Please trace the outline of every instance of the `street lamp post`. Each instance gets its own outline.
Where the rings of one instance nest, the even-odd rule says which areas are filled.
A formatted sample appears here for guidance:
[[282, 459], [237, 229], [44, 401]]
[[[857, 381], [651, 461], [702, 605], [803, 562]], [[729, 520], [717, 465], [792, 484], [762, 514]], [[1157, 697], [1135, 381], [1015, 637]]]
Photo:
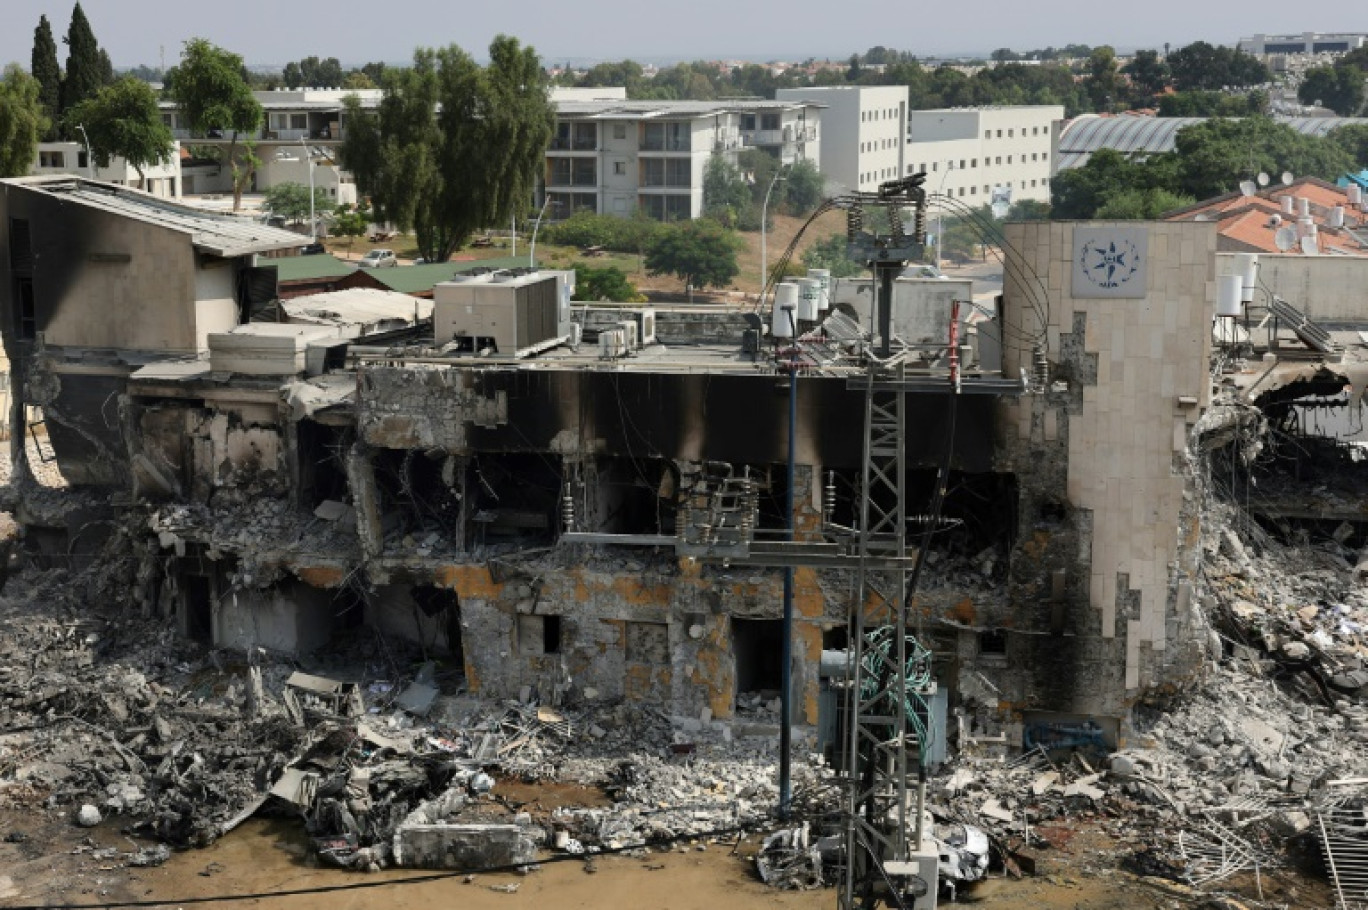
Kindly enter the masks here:
[[761, 231], [762, 270], [761, 277], [761, 296], [769, 279], [767, 253], [767, 211], [772, 192], [777, 182], [786, 179], [783, 175], [783, 168], [781, 164], [776, 170], [766, 192], [762, 206]]
[[316, 243], [315, 189], [314, 176], [314, 166], [312, 152], [307, 146], [303, 137], [300, 138], [301, 144], [307, 165], [309, 180], [310, 237], [312, 243]]
[[531, 237], [529, 257], [529, 267], [536, 268], [535, 255], [535, 251], [537, 236], [538, 232], [548, 205], [554, 205], [557, 209], [560, 208], [561, 203], [557, 201], [553, 203], [549, 192], [545, 197], [543, 204], [540, 209]]
[[83, 136], [86, 149], [87, 161], [87, 166], [90, 179], [95, 180], [95, 167], [93, 158], [93, 154], [87, 132], [82, 124], [77, 124], [77, 128]]
[[943, 173], [937, 193], [941, 197], [937, 202], [935, 255], [934, 264], [938, 275], [940, 273], [941, 263], [941, 254], [943, 243], [943, 217], [945, 209], [945, 204], [943, 192], [946, 179], [953, 168], [953, 160], [947, 160], [947, 170]]

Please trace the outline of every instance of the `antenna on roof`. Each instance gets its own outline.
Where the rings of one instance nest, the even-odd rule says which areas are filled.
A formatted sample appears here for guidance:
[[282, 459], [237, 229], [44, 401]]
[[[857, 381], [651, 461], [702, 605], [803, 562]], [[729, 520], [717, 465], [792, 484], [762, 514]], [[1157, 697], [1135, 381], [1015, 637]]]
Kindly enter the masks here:
[[1291, 226], [1284, 226], [1275, 231], [1274, 241], [1275, 245], [1280, 252], [1289, 252], [1296, 244], [1297, 240], [1296, 229]]
[[1262, 171], [1258, 173], [1256, 180], [1259, 187], [1267, 187], [1270, 182], [1270, 176], [1265, 172]]
[[1255, 182], [1251, 180], [1244, 180], [1239, 185], [1242, 196], [1247, 197], [1253, 196], [1257, 192], [1257, 187]]
[[1281, 175], [1281, 181], [1284, 186], [1290, 186], [1293, 182], [1293, 174], [1289, 171], [1284, 171]]

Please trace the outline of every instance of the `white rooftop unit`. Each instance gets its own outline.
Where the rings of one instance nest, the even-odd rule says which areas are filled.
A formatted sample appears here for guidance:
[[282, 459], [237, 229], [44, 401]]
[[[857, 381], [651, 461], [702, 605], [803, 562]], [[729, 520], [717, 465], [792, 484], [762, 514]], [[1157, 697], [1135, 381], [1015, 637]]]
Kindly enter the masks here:
[[459, 349], [473, 353], [488, 349], [503, 355], [516, 355], [552, 346], [564, 337], [561, 331], [561, 280], [556, 276], [543, 273], [520, 273], [505, 272], [474, 278], [459, 275], [457, 280], [437, 284], [433, 291], [435, 341], [440, 344], [456, 341]]
[[338, 327], [279, 323], [250, 323], [236, 328], [229, 332], [209, 334], [210, 368], [213, 373], [271, 376], [295, 375], [305, 371], [309, 345], [338, 340]]

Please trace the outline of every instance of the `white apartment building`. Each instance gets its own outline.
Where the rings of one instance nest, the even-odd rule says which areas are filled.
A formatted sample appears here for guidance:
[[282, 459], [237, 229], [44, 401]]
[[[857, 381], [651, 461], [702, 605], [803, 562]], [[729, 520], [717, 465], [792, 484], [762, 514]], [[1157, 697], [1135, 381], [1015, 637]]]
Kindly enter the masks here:
[[821, 106], [813, 103], [781, 101], [658, 102], [635, 101], [563, 101], [558, 103], [554, 134], [546, 158], [543, 198], [552, 206], [547, 218], [560, 219], [582, 210], [628, 217], [638, 210], [663, 221], [699, 217], [703, 206], [703, 177], [709, 158], [720, 154], [734, 161], [741, 150], [750, 147], [765, 149], [786, 164], [805, 158], [820, 162]]
[[1269, 35], [1257, 34], [1252, 37], [1240, 39], [1237, 49], [1256, 56], [1264, 56], [1282, 54], [1343, 54], [1362, 47], [1368, 40], [1368, 35], [1361, 33], [1328, 33], [1304, 32], [1297, 34]]
[[835, 86], [777, 90], [777, 100], [818, 102], [824, 106], [822, 118], [827, 140], [822, 143], [820, 169], [828, 183], [828, 195], [849, 191], [875, 191], [881, 182], [905, 174], [905, 146], [908, 109], [908, 92], [906, 86]]
[[[73, 142], [44, 142], [39, 144], [37, 155], [30, 169], [30, 175], [37, 176], [72, 174], [108, 183], [139, 188], [139, 172], [120, 157], [112, 157], [108, 167], [91, 169], [86, 149], [82, 143]], [[180, 146], [175, 143], [170, 157], [165, 163], [146, 167], [143, 171], [144, 181], [141, 189], [155, 196], [173, 199], [181, 198], [182, 184]]]
[[976, 109], [941, 109], [912, 111], [909, 116], [905, 163], [906, 173], [927, 172], [927, 192], [945, 195], [973, 207], [992, 202], [995, 195], [1013, 202], [1028, 200], [1048, 202], [1050, 194], [1052, 136], [1065, 117], [1063, 106], [1007, 106]]

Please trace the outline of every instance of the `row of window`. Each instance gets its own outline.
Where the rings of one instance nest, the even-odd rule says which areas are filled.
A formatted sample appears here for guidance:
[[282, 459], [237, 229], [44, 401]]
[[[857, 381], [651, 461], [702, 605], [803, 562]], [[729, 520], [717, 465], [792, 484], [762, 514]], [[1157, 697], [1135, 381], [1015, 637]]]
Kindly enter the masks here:
[[861, 122], [874, 122], [879, 120], [892, 119], [898, 117], [898, 108], [894, 107], [875, 111], [861, 111]]
[[[957, 169], [962, 170], [977, 168], [979, 164], [977, 157], [972, 159], [960, 159], [956, 168], [953, 161], [948, 163], [951, 170]], [[928, 165], [924, 162], [914, 169], [912, 165], [908, 165], [908, 173], [923, 172], [929, 173], [938, 171], [938, 162], [932, 161], [928, 171]], [[1047, 163], [1049, 159], [1047, 153], [1032, 153], [1030, 161]], [[996, 156], [994, 160], [984, 158], [984, 166], [1004, 165], [1003, 156]], [[1005, 160], [1007, 165], [1012, 165], [1014, 156], [1008, 155]], [[1026, 164], [1026, 156], [1022, 154], [1019, 163]]]
[[861, 153], [871, 152], [879, 150], [885, 150], [896, 147], [898, 141], [894, 139], [886, 139], [867, 142], [862, 142], [860, 148]]
[[[987, 140], [994, 138], [994, 131], [996, 134], [996, 138], [1003, 138], [1003, 129], [995, 130], [984, 130], [984, 139]], [[1032, 127], [1030, 135], [1034, 136], [1043, 135], [1048, 135], [1048, 127], [1040, 127]], [[1015, 128], [1009, 128], [1006, 130], [1007, 138], [1014, 138]], [[1023, 138], [1027, 135], [1026, 129], [1024, 126], [1021, 130]]]
[[[978, 186], [968, 187], [947, 187], [944, 191], [944, 195], [962, 197], [967, 195], [976, 196], [978, 192]], [[1048, 186], [1049, 178], [1042, 178], [1038, 180], [1030, 180], [1028, 185], [1027, 181], [1021, 181], [1021, 189], [1043, 187]], [[991, 194], [993, 188], [989, 185], [983, 185], [983, 193], [987, 195]], [[1011, 189], [1014, 185], [1011, 180], [999, 185]]]

